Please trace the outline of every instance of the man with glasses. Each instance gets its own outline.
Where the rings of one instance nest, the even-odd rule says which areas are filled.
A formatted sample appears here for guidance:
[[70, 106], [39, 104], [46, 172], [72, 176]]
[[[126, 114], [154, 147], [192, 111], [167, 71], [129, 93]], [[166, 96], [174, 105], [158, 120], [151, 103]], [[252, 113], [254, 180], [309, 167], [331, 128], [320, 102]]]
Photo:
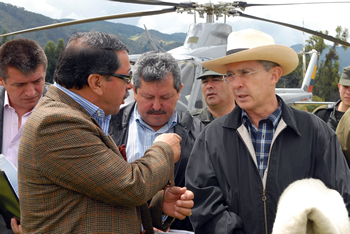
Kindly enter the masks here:
[[[283, 191], [293, 182], [306, 178], [316, 178], [322, 181], [326, 186], [339, 192], [343, 199], [349, 212], [350, 206], [350, 172], [348, 168], [336, 135], [321, 119], [312, 114], [289, 107], [280, 97], [275, 94], [275, 86], [281, 76], [286, 75], [294, 70], [298, 64], [297, 54], [289, 47], [275, 44], [272, 37], [264, 33], [251, 29], [231, 33], [228, 38], [227, 55], [221, 58], [201, 63], [208, 69], [223, 74], [227, 74], [226, 82], [233, 87], [234, 96], [237, 106], [231, 113], [215, 120], [204, 129], [196, 140], [186, 170], [186, 187], [195, 193], [193, 213], [190, 218], [196, 234], [205, 233], [271, 233], [276, 216], [278, 201]], [[301, 202], [297, 200], [290, 203], [290, 207]], [[326, 200], [321, 202], [331, 204], [332, 200]]]
[[[174, 175], [175, 185], [182, 187], [185, 183], [185, 171], [187, 163], [194, 141], [203, 127], [200, 121], [190, 115], [188, 111], [184, 112], [176, 109], [176, 104], [179, 99], [182, 86], [181, 79], [181, 71], [176, 60], [170, 54], [157, 51], [151, 51], [143, 54], [135, 64], [133, 70], [134, 96], [135, 102], [128, 105], [121, 109], [117, 115], [113, 115], [111, 120], [109, 133], [117, 145], [125, 144], [127, 161], [131, 162], [143, 156], [145, 151], [151, 146], [158, 135], [165, 133], [177, 133], [182, 138], [181, 145], [181, 156], [179, 161], [175, 164]], [[174, 220], [171, 229], [192, 230], [190, 222], [187, 218], [186, 220]]]
[[126, 162], [115, 144], [108, 134], [109, 122], [112, 114], [117, 114], [128, 89], [132, 88], [127, 47], [115, 37], [97, 32], [88, 33], [75, 33], [71, 36], [67, 45], [60, 55], [55, 72], [55, 84], [51, 86], [46, 95], [30, 116], [24, 128], [20, 145], [18, 170], [21, 217], [21, 224], [24, 233], [142, 233], [140, 232], [153, 233], [153, 225], [165, 231], [170, 225], [172, 217], [162, 222], [162, 213], [182, 219], [191, 214], [193, 193], [184, 188], [167, 186], [173, 177], [174, 162], [179, 159], [181, 138], [175, 134], [163, 134], [155, 139], [154, 143], [145, 153], [143, 158], [131, 163]]
[[226, 81], [226, 77], [222, 74], [203, 68], [203, 73], [196, 79], [201, 79], [202, 83], [202, 90], [203, 96], [207, 105], [205, 108], [192, 110], [190, 113], [195, 117], [199, 119], [204, 125], [207, 125], [215, 119], [229, 113], [234, 109], [235, 105], [232, 88]]

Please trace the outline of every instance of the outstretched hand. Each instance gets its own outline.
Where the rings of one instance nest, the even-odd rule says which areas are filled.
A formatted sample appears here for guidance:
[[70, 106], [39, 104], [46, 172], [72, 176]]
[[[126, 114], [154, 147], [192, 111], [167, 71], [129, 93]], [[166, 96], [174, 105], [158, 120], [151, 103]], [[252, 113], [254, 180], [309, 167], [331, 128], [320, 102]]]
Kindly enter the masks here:
[[163, 213], [167, 214], [167, 215], [181, 220], [186, 218], [186, 216], [190, 216], [192, 213], [191, 208], [192, 208], [194, 204], [193, 199], [194, 199], [194, 195], [192, 191], [186, 189], [188, 188], [184, 187], [181, 187], [173, 186], [168, 188], [167, 188], [164, 193], [163, 208]]

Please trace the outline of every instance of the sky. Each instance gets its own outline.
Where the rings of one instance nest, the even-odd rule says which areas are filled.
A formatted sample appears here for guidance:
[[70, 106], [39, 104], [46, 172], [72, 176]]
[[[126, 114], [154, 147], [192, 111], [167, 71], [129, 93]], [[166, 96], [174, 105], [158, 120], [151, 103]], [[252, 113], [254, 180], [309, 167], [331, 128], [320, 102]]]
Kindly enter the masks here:
[[[260, 6], [248, 7], [243, 13], [276, 21], [302, 26], [304, 20], [304, 27], [314, 30], [328, 30], [330, 35], [335, 36], [335, 30], [337, 26], [350, 29], [350, 20], [348, 20], [348, 13], [350, 6], [350, 2], [346, 3], [337, 3], [328, 0], [329, 4], [313, 4], [290, 6]], [[25, 9], [25, 10], [41, 14], [54, 19], [61, 19], [65, 18], [80, 19], [138, 11], [142, 11], [167, 8], [167, 6], [152, 6], [104, 0], [4, 0], [0, 0]], [[194, 16], [186, 13], [180, 14], [175, 12], [156, 16], [149, 16], [133, 18], [113, 20], [112, 22], [135, 25], [143, 28], [143, 24], [149, 29], [154, 29], [167, 34], [182, 32], [186, 33], [189, 24], [193, 23]], [[250, 28], [256, 29], [269, 34], [275, 39], [276, 44], [282, 44], [288, 46], [303, 43], [303, 33], [299, 31], [270, 23], [238, 17], [229, 17], [226, 22], [231, 25], [234, 31]], [[250, 1], [246, 0], [248, 4], [259, 3], [259, 4], [282, 3], [293, 3], [295, 0], [268, 0], [263, 2], [260, 0], [254, 0]], [[211, 2], [208, 0], [193, 0], [200, 4]], [[325, 2], [325, 0], [307, 0], [304, 2]], [[197, 23], [201, 22], [205, 22], [205, 19], [200, 19], [197, 14]], [[183, 2], [189, 0], [173, 0], [173, 2]], [[222, 23], [225, 21], [221, 18], [215, 22]], [[212, 0], [211, 3], [218, 3], [218, 0]], [[306, 40], [311, 34], [305, 34]], [[220, 0], [220, 2], [227, 2], [224, 0]], [[302, 1], [296, 1], [297, 4]], [[338, 2], [346, 2], [342, 0]]]

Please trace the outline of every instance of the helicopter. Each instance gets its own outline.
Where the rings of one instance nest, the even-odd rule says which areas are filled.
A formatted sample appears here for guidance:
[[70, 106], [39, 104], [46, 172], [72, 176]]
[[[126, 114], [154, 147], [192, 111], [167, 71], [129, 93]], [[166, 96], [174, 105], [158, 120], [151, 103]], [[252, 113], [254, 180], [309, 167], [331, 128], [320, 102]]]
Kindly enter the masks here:
[[[266, 4], [251, 4], [242, 1], [211, 3], [182, 2], [180, 3], [157, 0], [110, 0], [110, 1], [127, 3], [160, 6], [166, 6], [169, 8], [119, 14], [65, 22], [32, 28], [6, 34], [0, 35], [0, 37], [66, 26], [103, 20], [117, 19], [164, 14], [172, 12], [193, 14], [195, 21], [197, 15], [201, 18], [206, 17], [206, 23], [199, 23], [195, 22], [189, 25], [186, 38], [183, 46], [167, 51], [177, 60], [182, 72], [182, 82], [184, 85], [181, 91], [178, 103], [177, 108], [190, 110], [204, 108], [206, 104], [201, 92], [201, 81], [195, 78], [201, 75], [202, 69], [201, 62], [212, 59], [218, 58], [226, 55], [227, 36], [233, 31], [231, 26], [226, 23], [226, 17], [242, 17], [250, 19], [263, 21], [288, 27], [320, 37], [343, 46], [349, 47], [350, 44], [337, 38], [313, 30], [298, 26], [253, 16], [243, 13], [248, 7], [256, 7], [286, 5], [294, 5], [328, 3], [350, 3], [350, 2], [329, 2], [307, 3], [288, 3]], [[299, 102], [310, 102], [312, 98], [312, 89], [317, 67], [318, 55], [317, 51], [312, 51], [308, 52], [304, 52], [303, 56], [310, 53], [311, 57], [301, 88], [276, 88], [276, 92], [289, 106]], [[154, 50], [162, 50], [162, 48], [154, 42], [146, 29], [150, 44]], [[131, 65], [135, 63], [140, 55], [129, 55]], [[224, 17], [225, 23], [218, 23], [214, 21]], [[133, 100], [131, 91], [130, 97], [124, 102], [127, 104]]]

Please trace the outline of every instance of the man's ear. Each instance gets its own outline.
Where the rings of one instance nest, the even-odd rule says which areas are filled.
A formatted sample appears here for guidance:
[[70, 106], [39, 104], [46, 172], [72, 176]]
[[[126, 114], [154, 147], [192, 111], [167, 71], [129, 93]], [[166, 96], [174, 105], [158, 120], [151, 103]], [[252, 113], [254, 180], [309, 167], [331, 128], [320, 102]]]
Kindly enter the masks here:
[[271, 85], [276, 85], [276, 84], [279, 80], [282, 74], [282, 70], [281, 67], [277, 66], [272, 68], [271, 69], [271, 77], [270, 82], [271, 80]]
[[5, 81], [1, 78], [3, 77], [0, 77], [0, 85], [3, 86], [4, 86]]
[[181, 89], [182, 89], [184, 85], [182, 83], [181, 85], [178, 92], [177, 93], [177, 100], [179, 100], [180, 96]]
[[88, 83], [91, 90], [99, 96], [102, 96], [103, 94], [103, 83], [105, 80], [105, 78], [98, 74], [90, 74], [88, 78]]

